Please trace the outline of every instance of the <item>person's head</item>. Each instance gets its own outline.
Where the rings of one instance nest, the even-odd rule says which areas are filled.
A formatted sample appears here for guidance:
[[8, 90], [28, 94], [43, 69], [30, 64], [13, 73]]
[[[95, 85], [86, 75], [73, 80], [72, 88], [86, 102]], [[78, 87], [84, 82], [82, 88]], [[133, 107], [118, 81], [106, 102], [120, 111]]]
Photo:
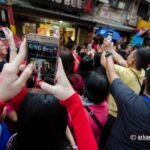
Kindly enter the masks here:
[[69, 49], [69, 50], [73, 50], [75, 45], [75, 42], [70, 38], [69, 38], [67, 43], [65, 47]]
[[86, 76], [87, 76], [88, 72], [92, 71], [93, 69], [93, 60], [90, 55], [85, 55], [82, 59], [79, 66], [79, 71], [83, 78]]
[[82, 46], [83, 49], [87, 49], [88, 43], [84, 43]]
[[66, 48], [65, 49], [61, 49], [60, 53], [60, 57], [61, 57], [64, 69], [66, 74], [73, 74], [74, 72], [74, 58], [70, 50]]
[[42, 150], [40, 149], [47, 150], [51, 149], [55, 150], [59, 150], [62, 149], [64, 143], [66, 127], [67, 125], [67, 112], [65, 108], [59, 104], [58, 100], [54, 97], [50, 95], [42, 94], [33, 94], [29, 93], [25, 98], [21, 106], [20, 110], [18, 114], [18, 122], [17, 127], [18, 133], [16, 143], [16, 150], [25, 150], [29, 149], [34, 150]]
[[85, 98], [86, 96], [89, 100], [90, 101], [96, 104], [101, 103], [105, 100], [106, 100], [106, 98], [108, 95], [109, 87], [109, 83], [107, 77], [103, 74], [99, 72], [94, 72], [94, 71], [90, 73], [85, 80]]
[[128, 55], [127, 62], [129, 67], [133, 67], [137, 69], [137, 70], [141, 70], [143, 68], [145, 69], [148, 65], [150, 62], [150, 49], [142, 48], [140, 48], [140, 49], [132, 51], [129, 56]]
[[7, 53], [7, 48], [6, 47], [2, 41], [0, 41], [0, 58], [3, 58], [1, 59], [5, 58], [8, 52]]
[[101, 53], [97, 52], [94, 57], [94, 69], [96, 69], [102, 65], [100, 63]]

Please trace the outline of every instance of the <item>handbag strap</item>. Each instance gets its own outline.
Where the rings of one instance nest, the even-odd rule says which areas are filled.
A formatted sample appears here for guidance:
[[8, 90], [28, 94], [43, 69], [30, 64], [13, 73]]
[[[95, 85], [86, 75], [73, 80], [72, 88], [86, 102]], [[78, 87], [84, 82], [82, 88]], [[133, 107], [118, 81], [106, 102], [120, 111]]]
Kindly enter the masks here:
[[93, 111], [91, 111], [89, 107], [85, 106], [84, 106], [86, 110], [87, 110], [89, 114], [93, 119], [99, 128], [100, 129], [102, 130], [103, 128], [102, 123], [101, 125], [100, 120], [99, 122]]
[[136, 73], [131, 69], [130, 69], [134, 74], [135, 75], [140, 86], [141, 88], [142, 86], [142, 85]]
[[139, 95], [143, 95], [143, 94], [145, 87], [145, 83], [143, 81], [142, 85], [136, 73], [131, 69], [130, 69], [134, 74], [136, 77], [139, 84], [141, 88], [140, 93], [139, 91]]

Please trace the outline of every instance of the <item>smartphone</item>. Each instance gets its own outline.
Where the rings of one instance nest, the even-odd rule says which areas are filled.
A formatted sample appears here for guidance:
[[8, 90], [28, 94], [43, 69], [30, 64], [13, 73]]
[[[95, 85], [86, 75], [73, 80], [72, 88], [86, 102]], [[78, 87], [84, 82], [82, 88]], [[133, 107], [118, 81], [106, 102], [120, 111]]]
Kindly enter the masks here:
[[109, 41], [113, 41], [112, 40], [113, 33], [112, 32], [108, 32], [107, 34], [107, 38]]
[[5, 34], [3, 30], [1, 28], [0, 30], [0, 39], [5, 39]]
[[26, 43], [28, 51], [27, 54], [27, 62], [29, 63], [33, 63], [35, 69], [32, 75], [32, 77], [33, 75], [35, 80], [40, 80], [49, 81], [49, 83], [54, 84], [55, 84], [55, 76], [57, 69], [58, 61], [58, 57], [59, 51], [58, 53], [59, 45], [59, 39], [57, 38], [46, 36], [30, 33], [31, 34], [27, 34], [26, 39], [27, 39], [27, 43]]

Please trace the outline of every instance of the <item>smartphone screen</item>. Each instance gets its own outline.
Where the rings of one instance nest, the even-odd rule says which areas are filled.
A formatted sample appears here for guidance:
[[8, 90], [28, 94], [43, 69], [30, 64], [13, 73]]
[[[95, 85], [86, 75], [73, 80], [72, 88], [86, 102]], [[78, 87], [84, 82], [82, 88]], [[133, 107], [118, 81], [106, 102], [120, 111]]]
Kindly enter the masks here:
[[49, 37], [47, 36], [43, 36], [35, 34], [28, 34], [27, 37], [27, 44], [28, 52], [27, 59], [28, 63], [33, 63], [34, 65], [35, 71], [34, 69], [33, 75], [35, 80], [44, 80], [44, 81], [52, 84], [53, 83], [54, 83], [55, 74], [57, 69], [58, 50], [58, 44], [59, 42], [57, 38]]
[[113, 32], [112, 34], [112, 32], [108, 32], [107, 35], [107, 39], [111, 41], [112, 41]]

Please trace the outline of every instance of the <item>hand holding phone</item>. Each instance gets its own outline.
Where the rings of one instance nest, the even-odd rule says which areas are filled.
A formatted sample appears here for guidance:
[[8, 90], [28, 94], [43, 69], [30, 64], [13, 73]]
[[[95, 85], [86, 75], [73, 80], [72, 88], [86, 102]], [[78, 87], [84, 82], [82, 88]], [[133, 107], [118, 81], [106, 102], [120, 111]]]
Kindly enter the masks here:
[[110, 32], [108, 32], [107, 35], [107, 40], [111, 42], [112, 41], [112, 37], [114, 35]]
[[35, 70], [33, 74], [33, 75], [36, 80], [43, 80], [45, 81], [49, 79], [49, 81], [52, 81], [54, 85], [54, 81], [55, 75], [57, 69], [58, 53], [59, 41], [58, 39], [53, 37], [45, 36], [34, 34], [29, 34], [26, 36], [27, 40], [27, 50], [28, 48], [27, 61], [29, 63], [33, 63], [34, 65]]

